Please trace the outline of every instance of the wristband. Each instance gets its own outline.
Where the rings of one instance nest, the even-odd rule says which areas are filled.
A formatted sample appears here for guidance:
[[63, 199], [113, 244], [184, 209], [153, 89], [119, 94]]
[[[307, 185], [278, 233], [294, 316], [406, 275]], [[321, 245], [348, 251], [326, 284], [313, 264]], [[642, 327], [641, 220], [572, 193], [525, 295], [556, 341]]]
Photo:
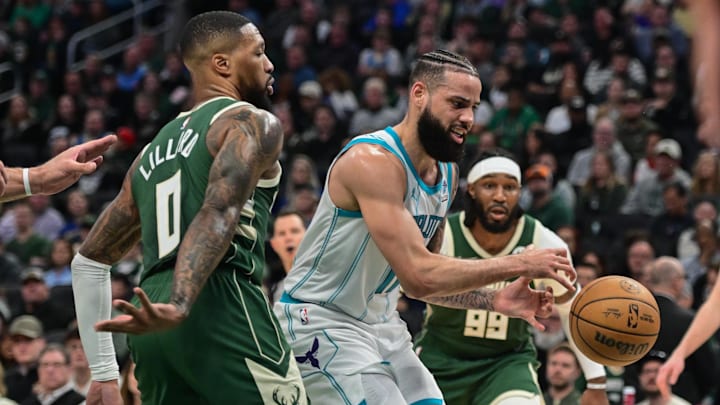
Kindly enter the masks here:
[[586, 386], [587, 389], [602, 390], [606, 390], [607, 388], [607, 384], [605, 383], [587, 383]]
[[22, 171], [23, 183], [25, 191], [26, 196], [31, 196], [32, 194], [30, 186], [29, 177], [29, 168], [23, 168]]

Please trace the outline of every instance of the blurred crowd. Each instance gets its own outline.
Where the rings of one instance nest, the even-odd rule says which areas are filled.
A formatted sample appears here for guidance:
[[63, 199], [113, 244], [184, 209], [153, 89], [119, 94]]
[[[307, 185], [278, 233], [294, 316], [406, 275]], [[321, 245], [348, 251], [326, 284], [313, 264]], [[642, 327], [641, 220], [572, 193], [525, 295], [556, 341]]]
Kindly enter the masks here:
[[[193, 105], [190, 78], [174, 45], [176, 32], [191, 15], [217, 8], [244, 14], [260, 28], [267, 43], [266, 51], [275, 66], [274, 112], [284, 124], [285, 144], [281, 159], [285, 174], [274, 212], [296, 212], [305, 226], [312, 220], [331, 160], [353, 136], [395, 124], [404, 115], [409, 83], [407, 77], [417, 56], [440, 47], [463, 54], [478, 68], [483, 84], [482, 99], [460, 168], [462, 177], [480, 151], [500, 146], [514, 153], [524, 172], [521, 206], [566, 241], [585, 281], [607, 274], [627, 275], [652, 287], [653, 259], [669, 255], [680, 259], [683, 285], [668, 294], [686, 311], [699, 307], [717, 278], [720, 250], [718, 207], [720, 200], [720, 159], [697, 141], [693, 82], [689, 62], [694, 25], [686, 0], [274, 0], [218, 0], [171, 2], [140, 22], [173, 17], [173, 27], [163, 35], [140, 29], [129, 20], [78, 43], [79, 70], [67, 58], [69, 40], [74, 34], [133, 6], [130, 0], [19, 0], [0, 2], [0, 60], [13, 68], [0, 76], [0, 92], [17, 84], [20, 91], [0, 107], [0, 159], [8, 166], [33, 166], [78, 143], [115, 133], [120, 137], [97, 173], [82, 178], [75, 188], [53, 197], [35, 196], [0, 207], [1, 362], [5, 370], [5, 395], [18, 403], [42, 391], [44, 357], [57, 355], [65, 375], [54, 383], [86, 394], [89, 373], [73, 327], [74, 313], [69, 262], [105, 204], [116, 195], [132, 159], [169, 119]], [[139, 246], [113, 268], [113, 298], [129, 298], [143, 264]], [[268, 290], [276, 293], [284, 275], [287, 249], [268, 244]], [[400, 308], [413, 334], [420, 329], [424, 305], [406, 298]], [[538, 338], [538, 347], [547, 349], [563, 339], [554, 328]], [[126, 38], [135, 38], [120, 54], [102, 58], [102, 50]], [[122, 335], [115, 338], [119, 358], [126, 361], [127, 351]], [[700, 381], [695, 404], [712, 393]], [[462, 209], [460, 197], [453, 208]]]

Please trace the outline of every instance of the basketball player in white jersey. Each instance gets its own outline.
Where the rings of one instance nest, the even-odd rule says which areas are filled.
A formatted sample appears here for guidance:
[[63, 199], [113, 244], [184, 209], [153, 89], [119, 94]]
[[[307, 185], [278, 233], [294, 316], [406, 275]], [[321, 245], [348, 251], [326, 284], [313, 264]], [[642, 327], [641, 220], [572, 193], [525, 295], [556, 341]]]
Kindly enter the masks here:
[[[491, 260], [462, 260], [434, 254], [442, 240], [445, 217], [457, 187], [457, 168], [455, 164], [462, 156], [464, 140], [472, 126], [474, 109], [480, 102], [481, 83], [476, 69], [464, 57], [444, 51], [433, 51], [420, 57], [410, 76], [408, 114], [395, 126], [354, 138], [341, 152], [331, 166], [317, 212], [300, 245], [293, 267], [286, 280], [284, 293], [274, 309], [294, 351], [310, 401], [321, 404], [442, 404], [442, 396], [433, 378], [413, 352], [410, 335], [395, 309], [400, 286], [412, 297], [459, 308], [492, 309], [510, 316], [522, 318], [542, 329], [535, 316], [549, 316], [553, 300], [551, 291], [534, 291], [529, 288], [529, 278], [552, 278], [572, 291], [575, 274], [564, 249], [529, 250], [521, 254]], [[485, 285], [521, 275], [518, 281], [497, 292], [481, 289]]]

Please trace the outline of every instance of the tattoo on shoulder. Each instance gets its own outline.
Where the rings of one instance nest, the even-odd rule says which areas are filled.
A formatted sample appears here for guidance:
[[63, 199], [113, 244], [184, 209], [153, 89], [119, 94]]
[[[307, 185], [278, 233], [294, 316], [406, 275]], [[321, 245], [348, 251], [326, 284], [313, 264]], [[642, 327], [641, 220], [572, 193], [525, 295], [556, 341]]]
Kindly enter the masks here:
[[480, 289], [461, 294], [442, 297], [434, 297], [426, 299], [427, 302], [434, 304], [451, 308], [462, 309], [482, 309], [492, 311], [494, 310], [493, 302], [496, 292], [497, 291], [486, 289]]

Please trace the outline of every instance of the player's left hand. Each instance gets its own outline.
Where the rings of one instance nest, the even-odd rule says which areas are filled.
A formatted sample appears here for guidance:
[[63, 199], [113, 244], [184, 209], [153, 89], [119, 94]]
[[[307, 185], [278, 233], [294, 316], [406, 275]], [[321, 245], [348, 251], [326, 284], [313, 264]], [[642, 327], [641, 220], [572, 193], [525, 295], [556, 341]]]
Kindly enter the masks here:
[[110, 135], [69, 148], [62, 152], [44, 164], [32, 170], [31, 175], [38, 175], [41, 180], [39, 190], [37, 186], [32, 188], [32, 192], [36, 194], [54, 194], [64, 190], [76, 182], [82, 175], [92, 173], [99, 167], [103, 160], [103, 155], [117, 140], [116, 135]]
[[135, 334], [142, 334], [161, 331], [173, 328], [177, 326], [185, 319], [186, 315], [176, 306], [172, 304], [158, 303], [152, 303], [146, 294], [139, 286], [133, 290], [141, 302], [141, 307], [137, 308], [132, 304], [124, 300], [113, 300], [113, 306], [125, 313], [112, 319], [99, 322], [95, 325], [95, 330], [107, 332], [117, 332]]
[[606, 390], [596, 389], [586, 389], [583, 393], [580, 400], [580, 405], [609, 405], [609, 399], [608, 401]]
[[548, 318], [552, 311], [552, 306], [554, 301], [552, 289], [549, 287], [545, 290], [535, 290], [530, 288], [531, 278], [523, 277], [519, 277], [518, 279], [497, 292], [493, 304], [494, 310], [508, 316], [523, 319], [542, 332], [545, 328], [536, 318]]

